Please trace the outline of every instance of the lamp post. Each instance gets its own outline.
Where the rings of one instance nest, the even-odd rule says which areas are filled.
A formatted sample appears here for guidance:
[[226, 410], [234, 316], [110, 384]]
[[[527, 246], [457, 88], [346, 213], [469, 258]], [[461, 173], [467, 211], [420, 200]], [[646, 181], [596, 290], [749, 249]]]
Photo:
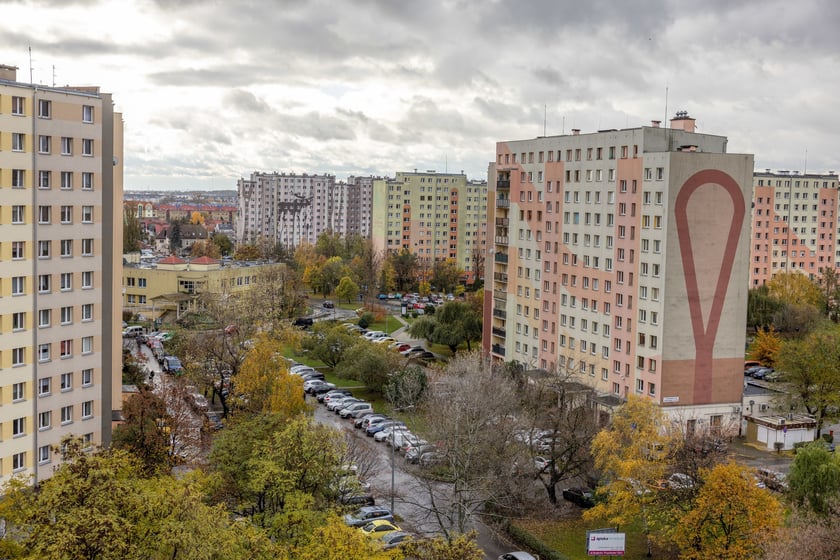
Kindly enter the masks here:
[[394, 513], [395, 495], [395, 445], [394, 447], [395, 433], [393, 428], [390, 433], [391, 447], [391, 480], [390, 503], [392, 515]]

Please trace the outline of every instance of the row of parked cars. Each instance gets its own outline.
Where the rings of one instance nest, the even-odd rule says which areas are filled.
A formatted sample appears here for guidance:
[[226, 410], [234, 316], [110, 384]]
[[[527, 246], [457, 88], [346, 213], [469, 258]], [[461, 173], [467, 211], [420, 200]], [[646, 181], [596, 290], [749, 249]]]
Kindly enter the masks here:
[[779, 379], [779, 373], [775, 371], [773, 367], [764, 367], [760, 362], [754, 361], [745, 361], [744, 375], [760, 380], [775, 381]]
[[354, 323], [343, 323], [343, 327], [349, 331], [353, 332], [357, 332], [360, 336], [373, 343], [387, 345], [388, 348], [398, 352], [410, 359], [414, 359], [425, 362], [430, 362], [435, 360], [436, 356], [421, 345], [413, 345], [409, 343], [396, 340], [383, 331], [371, 330], [365, 329]]

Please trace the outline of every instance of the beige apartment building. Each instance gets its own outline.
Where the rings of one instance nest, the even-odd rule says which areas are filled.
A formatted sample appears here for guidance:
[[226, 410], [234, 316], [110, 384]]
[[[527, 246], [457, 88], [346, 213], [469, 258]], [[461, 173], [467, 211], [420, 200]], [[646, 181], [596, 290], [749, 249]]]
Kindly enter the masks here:
[[818, 279], [823, 268], [833, 268], [840, 272], [840, 253], [838, 253], [837, 238], [840, 233], [838, 225], [838, 175], [832, 171], [823, 174], [782, 171], [772, 172], [768, 169], [763, 172], [755, 172], [753, 182], [753, 202], [751, 228], [750, 288], [755, 288], [764, 284], [778, 272], [797, 272], [805, 274], [812, 279]]
[[[374, 249], [390, 253], [406, 250], [417, 256], [422, 267], [429, 271], [437, 261], [453, 259], [465, 273], [469, 283], [476, 274], [475, 266], [486, 253], [487, 223], [487, 181], [470, 181], [463, 173], [414, 172], [397, 172], [394, 178], [378, 179], [373, 182], [373, 207], [371, 233]], [[476, 253], [482, 257], [476, 261]]]
[[114, 112], [111, 94], [101, 93], [98, 87], [54, 88], [18, 82], [15, 67], [0, 66], [0, 259], [3, 263], [0, 279], [0, 357], [0, 482], [15, 475], [28, 476], [35, 482], [49, 477], [60, 457], [51, 451], [65, 435], [76, 435], [93, 445], [109, 444], [113, 412], [120, 407], [121, 369], [120, 305], [116, 305], [121, 282], [122, 224], [122, 115]]
[[749, 207], [753, 169], [753, 155], [727, 153], [727, 138], [694, 132], [694, 120], [682, 112], [664, 129], [657, 120], [650, 126], [548, 137], [497, 143], [496, 157], [489, 170], [489, 222], [494, 229], [492, 255], [487, 258], [483, 347], [497, 359], [518, 362], [529, 368], [561, 371], [594, 388], [600, 396], [623, 400], [633, 393], [653, 400], [675, 416], [686, 417], [686, 428], [737, 423], [741, 403], [749, 261]]

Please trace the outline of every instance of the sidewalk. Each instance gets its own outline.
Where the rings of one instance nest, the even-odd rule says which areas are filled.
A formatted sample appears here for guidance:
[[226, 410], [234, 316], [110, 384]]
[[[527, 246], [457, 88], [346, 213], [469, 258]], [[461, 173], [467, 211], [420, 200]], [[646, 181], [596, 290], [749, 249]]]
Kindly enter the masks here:
[[790, 452], [780, 453], [759, 449], [751, 445], [746, 444], [743, 437], [734, 437], [729, 445], [730, 452], [737, 461], [751, 467], [762, 467], [785, 473], [789, 472], [790, 466], [793, 460], [793, 456]]

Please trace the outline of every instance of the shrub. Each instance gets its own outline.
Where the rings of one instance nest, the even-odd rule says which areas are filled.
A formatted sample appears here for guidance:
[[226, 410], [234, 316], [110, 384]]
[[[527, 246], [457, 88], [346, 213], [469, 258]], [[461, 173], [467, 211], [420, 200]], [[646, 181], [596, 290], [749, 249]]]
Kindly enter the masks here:
[[512, 523], [508, 528], [508, 532], [512, 539], [519, 544], [537, 553], [541, 560], [569, 560], [568, 558], [550, 547], [537, 537], [530, 532]]

